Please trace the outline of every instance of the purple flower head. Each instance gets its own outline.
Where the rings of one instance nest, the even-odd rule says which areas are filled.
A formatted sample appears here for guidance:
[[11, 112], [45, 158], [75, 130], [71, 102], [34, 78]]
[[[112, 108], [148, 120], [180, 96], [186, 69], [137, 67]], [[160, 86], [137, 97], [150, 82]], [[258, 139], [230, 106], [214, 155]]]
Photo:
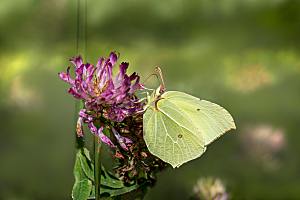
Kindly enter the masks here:
[[[85, 106], [85, 108], [80, 111], [77, 126], [77, 136], [83, 136], [83, 131], [82, 124], [87, 123], [91, 132], [98, 136], [105, 143], [114, 148], [113, 144], [110, 140], [102, 131], [104, 125], [98, 126], [102, 128], [97, 129], [94, 124], [95, 122], [99, 123], [103, 118], [109, 121], [116, 122], [122, 122], [125, 118], [136, 114], [142, 111], [143, 105], [138, 102], [138, 98], [135, 96], [135, 92], [142, 89], [140, 82], [139, 84], [140, 77], [135, 73], [128, 76], [126, 72], [128, 68], [129, 64], [123, 61], [119, 66], [119, 72], [113, 77], [113, 69], [116, 65], [119, 56], [114, 52], [111, 52], [108, 58], [100, 58], [95, 66], [88, 63], [84, 63], [80, 56], [70, 59], [70, 62], [74, 65], [75, 77], [71, 78], [70, 71], [70, 67], [68, 67], [66, 72], [59, 73], [60, 78], [71, 86], [68, 91], [74, 97], [83, 101]], [[116, 138], [119, 141], [124, 140]], [[123, 143], [127, 144], [125, 140]]]
[[138, 90], [142, 89], [139, 82], [139, 76], [135, 73], [128, 75], [126, 73], [129, 64], [124, 62], [119, 65], [119, 72], [114, 78], [112, 72], [118, 58], [116, 53], [112, 52], [108, 59], [100, 58], [97, 63], [96, 67], [88, 63], [84, 64], [81, 57], [75, 57], [70, 60], [73, 64], [75, 68], [75, 79], [71, 78], [70, 73], [70, 68], [68, 68], [66, 73], [63, 72], [59, 73], [59, 77], [64, 81], [70, 84], [72, 88], [69, 88], [68, 92], [78, 99], [83, 99], [88, 110], [99, 111], [98, 109], [103, 109], [104, 113], [106, 112], [105, 117], [110, 120], [120, 122], [126, 117], [134, 114], [142, 108], [137, 102], [137, 99], [134, 94]]

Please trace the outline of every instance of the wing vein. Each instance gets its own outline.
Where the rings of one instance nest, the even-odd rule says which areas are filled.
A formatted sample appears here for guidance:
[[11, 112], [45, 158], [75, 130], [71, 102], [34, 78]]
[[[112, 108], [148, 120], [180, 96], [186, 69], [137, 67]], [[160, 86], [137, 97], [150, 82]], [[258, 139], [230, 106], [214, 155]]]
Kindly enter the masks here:
[[[199, 135], [195, 134], [193, 131], [188, 128], [184, 126], [168, 114], [162, 109], [159, 110], [167, 117], [173, 121], [179, 126], [183, 128], [191, 133], [198, 138], [199, 138]], [[193, 122], [191, 121], [189, 117], [186, 117], [181, 114], [181, 113], [169, 106], [165, 106], [163, 107], [167, 107], [175, 111], [181, 116], [189, 121], [191, 124], [192, 125], [194, 126], [196, 132], [197, 131], [199, 133], [201, 132], [195, 127]], [[185, 112], [181, 109], [178, 108], [178, 106], [170, 102], [170, 104], [173, 104], [174, 106], [175, 107], [182, 112], [184, 112], [186, 115], [186, 112]], [[201, 137], [200, 139], [202, 139]]]

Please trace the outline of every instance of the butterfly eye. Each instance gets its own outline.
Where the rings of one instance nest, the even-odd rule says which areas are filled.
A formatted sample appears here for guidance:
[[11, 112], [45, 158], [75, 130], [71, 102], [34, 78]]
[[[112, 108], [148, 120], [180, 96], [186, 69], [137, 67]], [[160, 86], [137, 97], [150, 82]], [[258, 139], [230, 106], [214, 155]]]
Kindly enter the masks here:
[[198, 111], [200, 111], [200, 108], [195, 109]]
[[183, 136], [184, 135], [180, 134], [179, 133], [178, 138], [182, 138]]

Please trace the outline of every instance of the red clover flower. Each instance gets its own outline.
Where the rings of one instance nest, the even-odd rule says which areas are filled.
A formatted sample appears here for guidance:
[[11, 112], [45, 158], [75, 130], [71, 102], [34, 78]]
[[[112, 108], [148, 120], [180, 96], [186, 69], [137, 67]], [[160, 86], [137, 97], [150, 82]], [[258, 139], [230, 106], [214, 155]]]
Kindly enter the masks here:
[[119, 65], [119, 72], [114, 78], [112, 71], [118, 59], [118, 55], [114, 52], [111, 52], [109, 58], [100, 58], [95, 66], [88, 63], [84, 64], [81, 56], [70, 59], [75, 69], [75, 79], [71, 78], [70, 73], [70, 67], [68, 67], [66, 73], [64, 72], [59, 73], [60, 78], [71, 85], [68, 92], [76, 98], [82, 100], [84, 104], [84, 108], [80, 110], [76, 128], [78, 137], [82, 137], [84, 135], [83, 130], [83, 123], [86, 123], [91, 132], [96, 135], [106, 144], [112, 148], [115, 148], [116, 146], [107, 135], [104, 134], [103, 129], [108, 125], [122, 149], [127, 151], [132, 142], [129, 138], [121, 136], [112, 125], [114, 123], [122, 122], [126, 117], [133, 116], [143, 110], [143, 106], [135, 95], [135, 91], [143, 89], [142, 88], [139, 82], [140, 78], [135, 72], [129, 76], [126, 73], [129, 63], [123, 62]]

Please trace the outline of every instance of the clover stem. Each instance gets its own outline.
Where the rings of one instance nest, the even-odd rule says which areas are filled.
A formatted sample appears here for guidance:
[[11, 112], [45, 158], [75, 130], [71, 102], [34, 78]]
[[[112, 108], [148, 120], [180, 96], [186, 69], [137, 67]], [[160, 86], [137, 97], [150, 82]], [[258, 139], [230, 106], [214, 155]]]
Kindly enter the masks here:
[[102, 142], [99, 139], [97, 135], [95, 135], [94, 138], [94, 169], [95, 187], [95, 200], [100, 200], [100, 194], [101, 176], [101, 163], [100, 154], [101, 146]]

